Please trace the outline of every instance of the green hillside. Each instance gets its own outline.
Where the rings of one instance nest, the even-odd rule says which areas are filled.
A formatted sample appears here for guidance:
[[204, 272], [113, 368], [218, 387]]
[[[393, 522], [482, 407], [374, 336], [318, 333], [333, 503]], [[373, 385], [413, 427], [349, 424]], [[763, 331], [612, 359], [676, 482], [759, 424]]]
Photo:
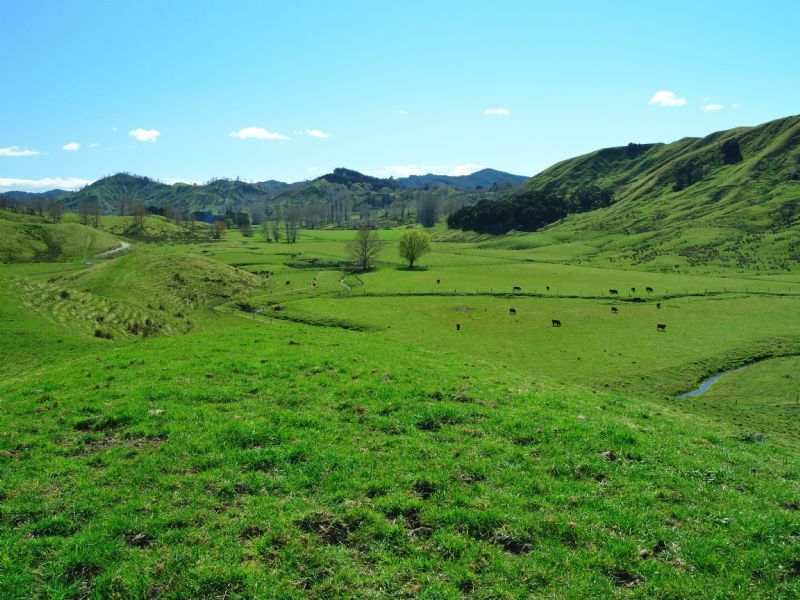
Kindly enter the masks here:
[[660, 227], [690, 222], [694, 225], [733, 227], [754, 231], [790, 225], [800, 214], [800, 115], [774, 121], [755, 127], [734, 129], [712, 134], [703, 138], [686, 138], [670, 144], [635, 145], [606, 149], [559, 163], [530, 179], [526, 186], [527, 190], [569, 192], [574, 189], [594, 186], [613, 190], [615, 202], [612, 207], [586, 217], [594, 226], [638, 232]]
[[[485, 218], [507, 219], [504, 229], [514, 229], [513, 215], [522, 214], [531, 206], [553, 202], [563, 209], [556, 221], [531, 234], [517, 234], [484, 242], [484, 247], [530, 249], [534, 258], [561, 262], [627, 265], [657, 270], [706, 269], [712, 266], [759, 272], [775, 272], [800, 269], [800, 117], [793, 116], [748, 128], [738, 128], [699, 138], [686, 138], [670, 144], [634, 145], [605, 149], [559, 163], [530, 179], [521, 190], [502, 200], [508, 210], [493, 217], [494, 205], [485, 205]], [[589, 191], [614, 198], [610, 206], [581, 213], [579, 200]]]
[[79, 191], [62, 199], [68, 209], [76, 210], [82, 200], [98, 200], [104, 213], [113, 213], [118, 211], [118, 203], [122, 201], [126, 202], [137, 201], [147, 206], [162, 208], [169, 206], [175, 209], [197, 211], [224, 212], [226, 207], [239, 207], [255, 202], [265, 202], [272, 196], [256, 185], [236, 180], [215, 180], [205, 185], [195, 185], [180, 183], [169, 185], [147, 178], [124, 173], [120, 173], [99, 180]]
[[84, 258], [89, 258], [98, 253], [119, 246], [119, 240], [109, 233], [75, 223], [63, 223], [57, 224], [47, 223], [43, 218], [0, 211], [0, 262], [65, 261]]

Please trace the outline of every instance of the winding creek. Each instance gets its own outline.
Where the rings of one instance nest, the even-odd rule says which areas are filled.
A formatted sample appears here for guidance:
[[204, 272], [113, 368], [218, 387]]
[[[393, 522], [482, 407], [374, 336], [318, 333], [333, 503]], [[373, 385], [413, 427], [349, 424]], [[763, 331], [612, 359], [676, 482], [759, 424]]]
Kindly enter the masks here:
[[728, 374], [739, 371], [746, 368], [751, 365], [744, 365], [744, 366], [734, 369], [727, 370], [717, 374], [702, 381], [696, 389], [676, 396], [676, 398], [685, 398], [698, 396], [707, 392], [719, 379]]
[[686, 398], [699, 396], [705, 393], [720, 379], [724, 376], [732, 373], [740, 371], [754, 365], [774, 359], [781, 358], [800, 356], [796, 354], [778, 354], [776, 355], [763, 358], [734, 369], [730, 369], [719, 373], [708, 378], [702, 381], [696, 389], [682, 394], [676, 395], [675, 398]]

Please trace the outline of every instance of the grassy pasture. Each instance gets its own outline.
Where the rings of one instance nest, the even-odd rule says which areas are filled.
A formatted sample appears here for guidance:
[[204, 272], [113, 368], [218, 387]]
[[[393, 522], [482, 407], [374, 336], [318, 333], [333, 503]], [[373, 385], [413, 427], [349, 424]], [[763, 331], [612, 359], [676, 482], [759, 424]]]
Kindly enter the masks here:
[[[437, 243], [419, 271], [404, 271], [394, 246], [398, 231], [382, 233], [387, 242], [378, 270], [355, 277], [327, 265], [345, 259], [344, 245], [353, 232], [311, 231], [296, 244], [271, 244], [231, 232], [224, 240], [150, 244], [135, 242], [132, 253], [86, 266], [79, 262], [0, 265], [0, 403], [0, 597], [330, 598], [589, 597], [607, 598], [794, 597], [800, 594], [800, 439], [790, 398], [800, 392], [797, 376], [800, 297], [798, 273], [760, 275], [719, 268], [710, 276], [539, 262], [533, 251], [483, 247], [485, 240]], [[718, 370], [777, 355], [720, 380], [706, 396], [679, 401], [671, 398]], [[120, 333], [112, 339], [97, 339], [86, 326], [102, 315], [119, 317]], [[165, 329], [148, 337], [128, 331], [128, 321], [162, 319]], [[643, 304], [626, 301], [629, 286], [655, 289]], [[542, 296], [506, 296], [513, 284]], [[728, 294], [686, 296], [722, 287]], [[621, 299], [606, 296], [609, 287], [618, 287]]]

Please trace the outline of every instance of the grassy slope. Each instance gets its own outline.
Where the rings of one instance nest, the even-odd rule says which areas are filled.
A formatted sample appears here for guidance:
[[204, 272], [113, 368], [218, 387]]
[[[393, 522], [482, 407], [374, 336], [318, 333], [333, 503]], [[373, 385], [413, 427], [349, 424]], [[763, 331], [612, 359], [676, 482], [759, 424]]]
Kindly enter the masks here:
[[78, 258], [90, 258], [96, 254], [119, 245], [119, 240], [105, 232], [73, 223], [51, 224], [40, 218], [17, 215], [0, 210], [0, 262], [28, 262], [38, 260], [68, 260]]
[[[527, 185], [531, 189], [559, 189], [564, 192], [590, 185], [615, 188], [616, 203], [608, 208], [575, 215], [539, 234], [502, 238], [486, 244], [492, 247], [541, 248], [540, 257], [560, 261], [620, 262], [650, 269], [671, 270], [676, 267], [702, 269], [709, 267], [767, 271], [792, 270], [800, 261], [800, 210], [789, 222], [779, 215], [780, 208], [800, 199], [800, 117], [795, 116], [770, 122], [753, 128], [740, 128], [713, 134], [702, 139], [688, 138], [669, 144], [653, 144], [641, 155], [630, 158], [625, 148], [609, 148], [559, 163], [532, 178]], [[736, 139], [744, 159], [736, 164], [724, 164], [720, 150], [722, 142]], [[692, 164], [704, 175], [696, 183], [676, 191], [677, 172]]]
[[[101, 217], [98, 229], [114, 235], [121, 236], [140, 241], [200, 241], [209, 238], [208, 226], [204, 223], [197, 223], [193, 224], [189, 222], [179, 225], [164, 217], [156, 215], [148, 215], [143, 218], [143, 224], [141, 228], [134, 228], [134, 219], [130, 216], [106, 215]], [[79, 223], [79, 216], [74, 213], [67, 213], [64, 218], [64, 223]]]
[[[289, 597], [712, 597], [795, 596], [800, 585], [800, 465], [795, 438], [768, 430], [763, 444], [711, 408], [663, 402], [651, 394], [587, 388], [604, 362], [587, 358], [616, 344], [658, 384], [665, 362], [723, 357], [756, 339], [793, 332], [794, 299], [746, 294], [668, 300], [664, 311], [675, 313], [666, 336], [650, 332], [652, 304], [621, 304], [620, 321], [610, 321], [607, 299], [456, 297], [337, 298], [339, 272], [287, 267], [304, 257], [341, 259], [346, 232], [315, 232], [295, 246], [272, 245], [231, 235], [223, 242], [178, 246], [140, 246], [131, 254], [88, 269], [75, 265], [13, 265], [3, 272], [30, 283], [55, 285], [141, 310], [181, 311], [196, 325], [188, 334], [99, 340], [26, 307], [14, 288], [0, 287], [0, 335], [26, 341], [3, 349], [0, 362], [0, 595], [11, 598], [32, 596]], [[435, 287], [434, 276], [456, 288], [474, 285], [506, 289], [514, 282], [556, 281], [560, 287], [607, 288], [613, 283], [698, 288], [698, 277], [520, 263], [518, 252], [455, 244], [422, 260], [430, 271], [400, 272], [391, 241], [380, 270], [349, 281], [365, 292]], [[353, 321], [375, 321], [381, 331], [359, 332], [208, 310], [229, 295], [272, 299], [319, 317], [335, 309]], [[570, 312], [561, 331], [537, 324], [553, 311]], [[774, 279], [742, 279], [719, 277], [731, 285], [773, 286]], [[223, 263], [273, 271], [268, 281]], [[469, 316], [462, 338], [453, 342], [452, 322]], [[718, 314], [745, 328], [707, 325]], [[677, 368], [665, 374], [668, 380], [696, 377]], [[633, 380], [639, 367], [620, 363], [621, 374]], [[505, 312], [510, 304], [520, 309], [516, 324]]]

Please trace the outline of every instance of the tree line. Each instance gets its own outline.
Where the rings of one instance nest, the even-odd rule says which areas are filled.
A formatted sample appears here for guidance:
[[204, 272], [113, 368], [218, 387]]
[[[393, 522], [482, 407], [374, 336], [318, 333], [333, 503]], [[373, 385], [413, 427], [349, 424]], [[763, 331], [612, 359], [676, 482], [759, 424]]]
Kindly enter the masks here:
[[474, 204], [465, 206], [455, 211], [447, 217], [448, 228], [474, 231], [480, 233], [503, 234], [512, 230], [527, 231], [534, 231], [559, 220], [572, 213], [588, 211], [612, 205], [614, 198], [613, 190], [601, 188], [597, 186], [590, 186], [565, 194], [558, 191], [542, 190], [531, 190], [515, 193], [495, 200], [485, 199]]

